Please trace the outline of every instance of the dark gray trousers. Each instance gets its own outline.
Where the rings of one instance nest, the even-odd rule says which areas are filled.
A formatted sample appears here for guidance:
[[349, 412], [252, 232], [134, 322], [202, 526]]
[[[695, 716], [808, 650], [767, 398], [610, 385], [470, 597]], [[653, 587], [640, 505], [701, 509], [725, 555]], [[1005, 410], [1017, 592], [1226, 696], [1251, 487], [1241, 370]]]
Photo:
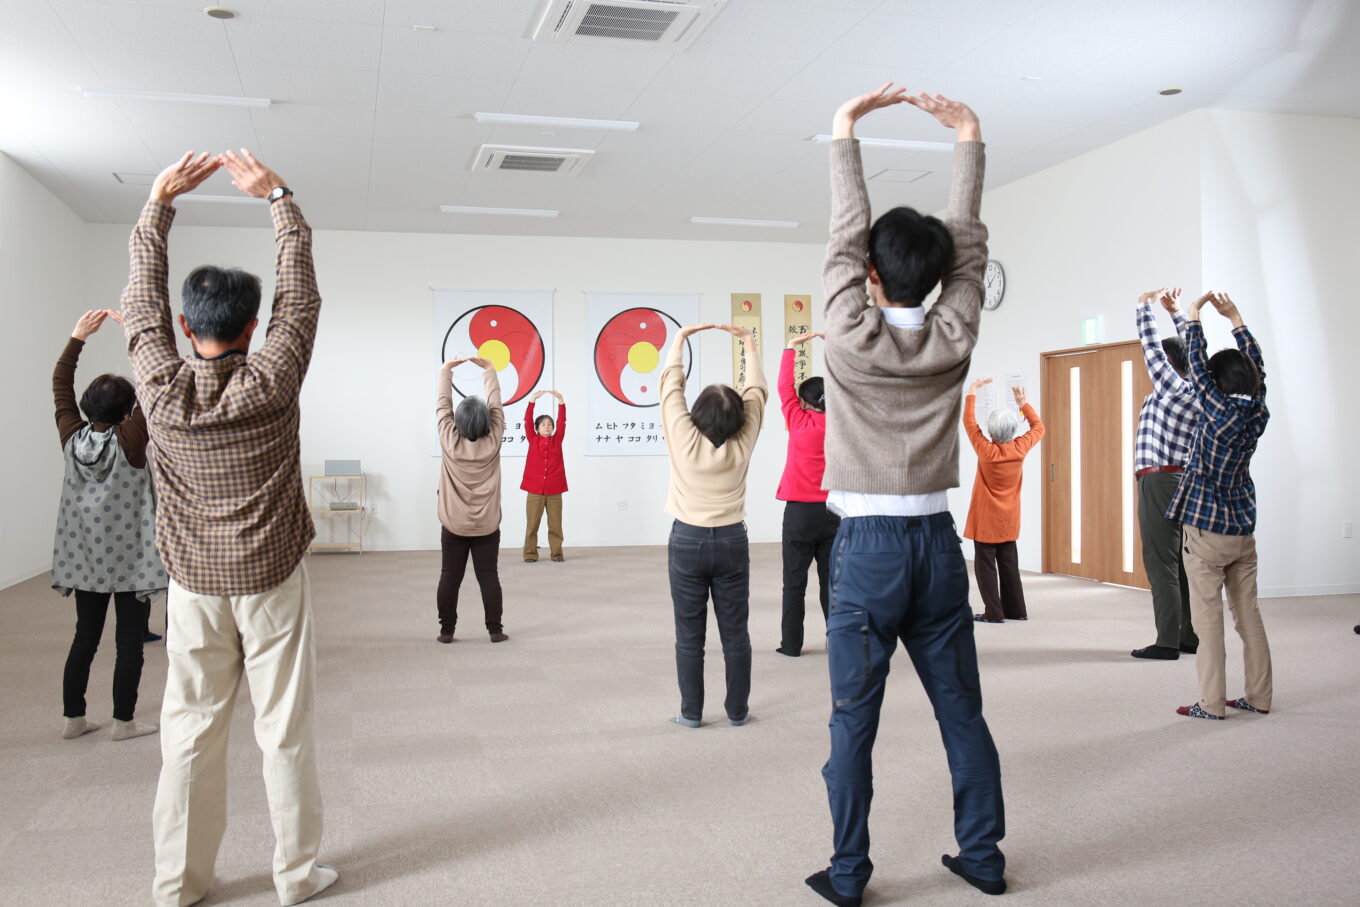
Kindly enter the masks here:
[[668, 544], [668, 571], [675, 616], [677, 676], [681, 697], [681, 716], [696, 720], [701, 719], [704, 702], [704, 657], [708, 604], [711, 597], [725, 662], [726, 674], [725, 712], [731, 720], [747, 716], [752, 660], [748, 628], [750, 564], [747, 532], [744, 522], [715, 528], [698, 527], [675, 520]]
[[1144, 566], [1151, 586], [1157, 635], [1156, 645], [1174, 649], [1181, 646], [1194, 647], [1198, 645], [1198, 638], [1192, 626], [1189, 590], [1182, 558], [1183, 554], [1182, 528], [1180, 522], [1165, 518], [1166, 510], [1180, 483], [1181, 473], [1151, 473], [1138, 478], [1139, 496], [1138, 509]]

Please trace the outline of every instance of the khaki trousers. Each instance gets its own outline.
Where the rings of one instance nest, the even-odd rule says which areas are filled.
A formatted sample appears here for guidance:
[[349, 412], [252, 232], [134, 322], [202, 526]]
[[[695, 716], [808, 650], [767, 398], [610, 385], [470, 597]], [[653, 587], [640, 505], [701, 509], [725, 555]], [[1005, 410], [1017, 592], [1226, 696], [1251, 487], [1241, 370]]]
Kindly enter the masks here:
[[1272, 668], [1268, 642], [1257, 604], [1257, 559], [1254, 536], [1228, 536], [1184, 526], [1184, 562], [1189, 584], [1193, 625], [1199, 639], [1196, 666], [1201, 691], [1200, 707], [1211, 714], [1224, 716], [1226, 695], [1224, 627], [1221, 594], [1226, 587], [1227, 603], [1243, 646], [1245, 683], [1244, 696], [1250, 705], [1263, 710], [1271, 709], [1273, 691]]
[[167, 605], [168, 674], [161, 715], [162, 766], [153, 814], [156, 872], [152, 893], [156, 904], [181, 906], [203, 899], [213, 880], [215, 860], [226, 828], [227, 806], [226, 753], [231, 722], [242, 672], [248, 680], [255, 713], [254, 732], [263, 757], [263, 773], [276, 842], [273, 863], [274, 884], [281, 903], [291, 903], [314, 893], [316, 857], [322, 835], [322, 807], [314, 744], [315, 653], [309, 578], [303, 563], [285, 582], [265, 593], [236, 596], [199, 596], [170, 580]]
[[562, 494], [544, 495], [528, 494], [526, 504], [526, 532], [523, 553], [524, 558], [534, 560], [538, 559], [538, 532], [542, 516], [546, 508], [548, 520], [548, 534], [551, 557], [562, 557]]

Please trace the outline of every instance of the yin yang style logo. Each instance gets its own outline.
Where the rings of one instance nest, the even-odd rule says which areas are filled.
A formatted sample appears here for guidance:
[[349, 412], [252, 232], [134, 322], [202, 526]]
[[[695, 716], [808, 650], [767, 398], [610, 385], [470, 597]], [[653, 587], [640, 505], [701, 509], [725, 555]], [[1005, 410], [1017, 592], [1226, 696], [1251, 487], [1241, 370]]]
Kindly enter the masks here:
[[[602, 385], [614, 398], [627, 405], [641, 408], [659, 406], [658, 385], [666, 354], [681, 326], [673, 317], [659, 310], [648, 308], [631, 308], [613, 316], [602, 328], [595, 343], [594, 356], [596, 373]], [[687, 377], [691, 366], [691, 350], [686, 339], [685, 373]]]
[[[446, 360], [455, 356], [474, 355], [489, 360], [497, 371], [505, 406], [512, 404], [526, 397], [542, 376], [545, 362], [544, 342], [536, 326], [522, 313], [506, 306], [488, 305], [468, 310], [450, 326], [444, 338], [441, 355]], [[454, 389], [461, 397], [483, 393], [480, 370], [465, 364], [454, 371]]]

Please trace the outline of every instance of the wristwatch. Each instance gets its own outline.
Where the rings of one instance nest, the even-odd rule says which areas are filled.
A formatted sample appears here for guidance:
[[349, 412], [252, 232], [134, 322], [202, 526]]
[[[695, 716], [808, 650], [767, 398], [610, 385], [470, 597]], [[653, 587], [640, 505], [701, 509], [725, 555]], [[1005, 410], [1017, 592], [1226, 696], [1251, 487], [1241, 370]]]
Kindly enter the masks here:
[[267, 199], [271, 204], [276, 201], [286, 196], [291, 196], [294, 191], [284, 186], [277, 186], [268, 194]]

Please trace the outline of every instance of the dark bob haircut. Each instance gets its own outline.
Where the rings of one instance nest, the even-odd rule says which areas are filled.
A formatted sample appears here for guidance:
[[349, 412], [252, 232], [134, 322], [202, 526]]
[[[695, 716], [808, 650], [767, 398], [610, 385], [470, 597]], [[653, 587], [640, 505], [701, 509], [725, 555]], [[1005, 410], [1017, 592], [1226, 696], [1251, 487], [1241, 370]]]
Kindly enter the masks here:
[[186, 279], [182, 288], [182, 307], [189, 328], [199, 339], [230, 343], [241, 337], [249, 323], [258, 316], [261, 298], [261, 290], [259, 278], [238, 268], [221, 268], [214, 266], [203, 266], [194, 270]]
[[1162, 348], [1169, 363], [1179, 375], [1184, 376], [1188, 370], [1188, 360], [1184, 344], [1178, 337], [1162, 339]]
[[825, 412], [825, 402], [824, 379], [818, 375], [807, 379], [799, 385], [797, 392], [800, 399], [809, 409], [818, 412]]
[[726, 385], [715, 384], [707, 386], [699, 395], [691, 408], [691, 417], [697, 429], [717, 447], [738, 433], [744, 425], [745, 415], [742, 400], [733, 388]]
[[82, 396], [79, 405], [90, 422], [104, 424], [118, 424], [132, 412], [136, 401], [133, 385], [125, 378], [110, 374], [97, 376], [89, 385]]
[[936, 286], [952, 261], [954, 250], [953, 239], [944, 223], [932, 216], [924, 215], [909, 207], [900, 206], [886, 212], [876, 220], [871, 229], [869, 241], [869, 258], [882, 284], [884, 295], [888, 301], [913, 306], [920, 305]]
[[1250, 359], [1238, 349], [1224, 349], [1213, 355], [1208, 362], [1208, 368], [1218, 388], [1225, 394], [1254, 395], [1259, 387], [1260, 381], [1259, 373]]

